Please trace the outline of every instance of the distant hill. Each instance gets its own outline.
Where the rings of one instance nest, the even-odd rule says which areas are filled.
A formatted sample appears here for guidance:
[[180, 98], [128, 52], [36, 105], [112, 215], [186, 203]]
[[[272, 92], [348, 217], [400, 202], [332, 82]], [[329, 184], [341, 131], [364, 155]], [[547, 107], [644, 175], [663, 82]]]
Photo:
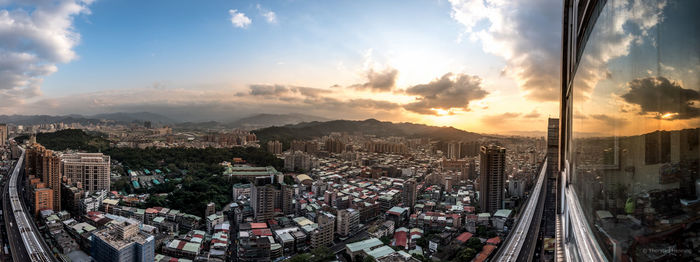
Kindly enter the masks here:
[[115, 113], [111, 113], [99, 114], [85, 117], [87, 118], [111, 120], [121, 122], [139, 122], [150, 121], [153, 123], [169, 124], [176, 123], [177, 121], [159, 114], [152, 113], [148, 112], [135, 112], [131, 113], [123, 112], [119, 112]]
[[172, 126], [172, 127], [177, 129], [180, 130], [201, 130], [223, 129], [227, 129], [232, 128], [223, 123], [215, 121], [209, 121], [205, 122], [187, 122], [177, 123]]
[[95, 114], [97, 115], [86, 116], [74, 114], [61, 116], [43, 115], [0, 115], [0, 123], [10, 123], [18, 125], [33, 125], [57, 123], [63, 123], [67, 124], [78, 123], [85, 125], [109, 122], [116, 123], [126, 123], [150, 121], [154, 123], [169, 124], [174, 123], [178, 121], [157, 114], [146, 112], [127, 113], [123, 112], [117, 112], [119, 113]]
[[243, 118], [233, 122], [227, 125], [234, 128], [251, 129], [249, 130], [275, 126], [283, 126], [292, 124], [296, 124], [304, 122], [322, 121], [326, 121], [331, 120], [326, 118], [311, 115], [301, 114], [297, 114], [294, 113], [290, 114], [259, 114]]
[[307, 139], [327, 135], [333, 132], [345, 132], [351, 134], [374, 135], [378, 137], [400, 136], [409, 137], [428, 137], [433, 139], [446, 141], [451, 140], [458, 140], [471, 141], [479, 139], [483, 135], [450, 127], [439, 127], [420, 124], [383, 122], [375, 119], [369, 119], [362, 121], [338, 120], [323, 122], [307, 122], [294, 125], [289, 125], [278, 127], [271, 127], [255, 130], [254, 132], [261, 141], [278, 140], [287, 142], [294, 139]]
[[17, 125], [35, 125], [57, 123], [61, 122], [67, 124], [78, 123], [86, 125], [87, 124], [95, 124], [103, 122], [102, 120], [85, 118], [84, 116], [76, 115], [59, 116], [43, 115], [0, 115], [0, 123], [11, 123]]

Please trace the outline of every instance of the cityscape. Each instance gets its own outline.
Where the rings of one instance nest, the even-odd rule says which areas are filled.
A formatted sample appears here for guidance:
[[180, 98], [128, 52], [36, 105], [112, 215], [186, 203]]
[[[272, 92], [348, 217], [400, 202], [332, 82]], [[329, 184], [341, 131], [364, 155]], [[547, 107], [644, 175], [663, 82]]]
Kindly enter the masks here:
[[700, 261], [700, 84], [700, 2], [692, 0], [567, 0], [501, 1], [486, 0], [394, 1], [218, 1], [0, 0], [0, 250], [0, 261], [158, 262], [193, 261], [273, 262], [584, 261]]

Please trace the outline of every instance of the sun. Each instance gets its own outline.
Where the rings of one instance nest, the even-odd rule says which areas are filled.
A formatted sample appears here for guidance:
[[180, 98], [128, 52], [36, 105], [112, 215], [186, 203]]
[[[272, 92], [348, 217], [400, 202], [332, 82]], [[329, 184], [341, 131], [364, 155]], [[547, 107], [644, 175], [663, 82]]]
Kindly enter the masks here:
[[453, 111], [448, 109], [448, 110], [437, 108], [433, 108], [430, 110], [435, 111], [436, 116], [446, 116], [453, 115]]

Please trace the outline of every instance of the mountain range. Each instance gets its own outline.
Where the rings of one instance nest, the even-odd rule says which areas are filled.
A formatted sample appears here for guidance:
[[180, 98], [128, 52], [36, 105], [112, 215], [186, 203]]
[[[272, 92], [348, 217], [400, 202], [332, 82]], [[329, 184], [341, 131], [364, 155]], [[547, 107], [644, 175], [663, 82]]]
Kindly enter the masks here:
[[438, 140], [448, 141], [451, 140], [472, 141], [483, 137], [481, 134], [466, 131], [450, 127], [444, 127], [430, 126], [422, 124], [408, 123], [396, 123], [380, 121], [375, 119], [368, 119], [363, 121], [345, 120], [336, 120], [323, 122], [315, 121], [283, 126], [276, 126], [253, 130], [261, 141], [277, 140], [284, 141], [289, 141], [295, 139], [308, 139], [314, 137], [324, 136], [334, 132], [353, 134], [372, 135], [379, 137], [401, 136], [406, 137], [426, 137]]
[[275, 126], [281, 126], [306, 122], [312, 122], [316, 121], [320, 122], [332, 120], [326, 118], [310, 115], [292, 113], [290, 114], [260, 114], [240, 119], [230, 124], [233, 127], [247, 129], [255, 129], [268, 127]]
[[117, 124], [124, 124], [149, 121], [155, 124], [168, 125], [183, 128], [205, 129], [228, 128], [241, 128], [250, 130], [255, 129], [273, 126], [280, 126], [304, 122], [321, 121], [329, 121], [326, 118], [310, 115], [292, 113], [288, 114], [259, 114], [246, 117], [230, 122], [207, 121], [203, 122], [185, 122], [170, 118], [159, 114], [148, 112], [117, 112], [92, 115], [76, 115], [78, 114], [52, 116], [53, 115], [0, 115], [0, 123], [11, 123], [17, 125], [32, 125], [58, 123], [61, 122], [66, 124], [79, 123], [85, 125], [109, 122]]

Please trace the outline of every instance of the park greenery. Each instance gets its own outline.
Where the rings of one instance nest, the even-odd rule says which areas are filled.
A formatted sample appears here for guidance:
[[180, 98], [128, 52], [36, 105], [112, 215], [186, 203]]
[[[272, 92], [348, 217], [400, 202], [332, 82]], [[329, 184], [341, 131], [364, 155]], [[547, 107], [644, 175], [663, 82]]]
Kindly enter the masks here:
[[[100, 152], [109, 148], [110, 142], [105, 137], [104, 133], [85, 131], [78, 129], [67, 129], [49, 133], [40, 133], [36, 134], [36, 141], [45, 147], [52, 150], [62, 151], [68, 149], [91, 152]], [[30, 138], [26, 133], [25, 135], [21, 135], [15, 138], [15, 141], [22, 143]]]
[[[250, 147], [218, 148], [125, 148], [109, 147], [109, 141], [97, 133], [90, 133], [76, 129], [69, 129], [50, 133], [37, 133], [37, 142], [49, 149], [56, 150], [74, 150], [92, 152], [101, 152], [110, 156], [114, 165], [114, 171], [122, 175], [119, 179], [113, 180], [111, 189], [119, 192], [141, 194], [147, 193], [151, 194], [147, 201], [136, 206], [144, 208], [158, 206], [177, 209], [187, 213], [203, 216], [206, 204], [213, 201], [219, 209], [232, 201], [232, 185], [238, 183], [244, 183], [248, 181], [222, 176], [224, 169], [220, 162], [241, 158], [250, 164], [261, 166], [272, 166], [279, 170], [283, 169], [283, 161], [262, 149]], [[156, 170], [154, 169], [170, 170], [163, 175], [168, 180], [152, 187], [135, 189], [132, 185], [126, 170], [144, 170], [142, 169]], [[18, 143], [27, 140], [28, 136], [17, 137]], [[288, 178], [284, 182], [293, 182]]]
[[241, 158], [251, 164], [262, 166], [272, 166], [280, 170], [283, 165], [281, 160], [259, 148], [237, 148], [148, 148], [144, 149], [130, 148], [111, 148], [106, 152], [115, 160], [120, 162], [123, 167], [131, 169], [166, 169], [172, 171], [165, 176], [169, 178], [168, 182], [162, 183], [151, 188], [135, 190], [123, 179], [115, 183], [113, 189], [136, 193], [168, 193], [167, 198], [151, 197], [144, 203], [144, 207], [155, 206], [162, 206], [179, 209], [184, 212], [202, 216], [207, 203], [214, 202], [219, 209], [232, 201], [232, 185], [238, 183], [246, 183], [247, 181], [232, 177], [226, 177], [222, 175], [225, 168], [219, 164], [224, 161], [230, 161], [234, 158]]

